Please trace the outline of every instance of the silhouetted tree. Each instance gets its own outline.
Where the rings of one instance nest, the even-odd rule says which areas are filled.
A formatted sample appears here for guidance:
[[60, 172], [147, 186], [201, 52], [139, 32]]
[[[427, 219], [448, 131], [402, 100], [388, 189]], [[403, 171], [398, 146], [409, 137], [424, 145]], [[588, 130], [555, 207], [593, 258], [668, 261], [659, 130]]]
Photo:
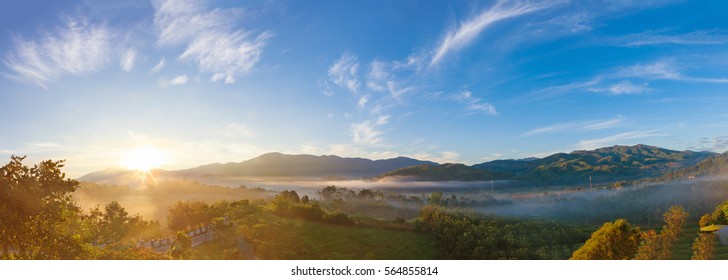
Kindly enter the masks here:
[[71, 195], [78, 187], [78, 182], [74, 180], [65, 178], [65, 174], [60, 170], [64, 165], [64, 161], [57, 161], [45, 160], [31, 167], [26, 166], [22, 162], [26, 157], [12, 156], [10, 162], [0, 168], [0, 247], [2, 247], [2, 254], [6, 256], [12, 253], [14, 258], [29, 259], [72, 259], [84, 257], [85, 253], [79, 238], [80, 231], [71, 224], [79, 220], [80, 209], [74, 205]]

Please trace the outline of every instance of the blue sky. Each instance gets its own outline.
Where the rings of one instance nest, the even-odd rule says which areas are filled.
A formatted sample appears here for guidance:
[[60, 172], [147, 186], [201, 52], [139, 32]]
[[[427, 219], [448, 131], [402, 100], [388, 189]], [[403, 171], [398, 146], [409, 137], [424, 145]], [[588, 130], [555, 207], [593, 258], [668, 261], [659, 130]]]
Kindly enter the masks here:
[[378, 159], [405, 156], [442, 162], [476, 163], [501, 158], [519, 158], [615, 145], [649, 144], [674, 149], [727, 151], [728, 143], [728, 3], [721, 1], [186, 1], [92, 1], [3, 1], [0, 5], [0, 125], [0, 155], [29, 155], [31, 162], [47, 158], [68, 160], [66, 170], [71, 176], [118, 165], [126, 152], [141, 146], [155, 146], [168, 156], [162, 168], [184, 168], [214, 162], [239, 162], [267, 152], [330, 154]]

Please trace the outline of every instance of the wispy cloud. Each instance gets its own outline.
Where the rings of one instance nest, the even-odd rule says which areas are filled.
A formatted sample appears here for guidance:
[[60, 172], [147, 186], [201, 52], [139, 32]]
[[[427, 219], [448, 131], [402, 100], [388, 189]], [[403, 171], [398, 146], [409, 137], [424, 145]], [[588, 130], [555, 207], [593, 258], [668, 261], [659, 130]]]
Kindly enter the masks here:
[[367, 87], [372, 90], [377, 91], [382, 91], [386, 89], [386, 83], [391, 79], [390, 74], [388, 68], [389, 68], [387, 63], [379, 60], [375, 60], [370, 63], [370, 68], [368, 73], [367, 82]]
[[90, 24], [86, 18], [65, 18], [65, 26], [57, 28], [52, 32], [46, 32], [37, 40], [26, 40], [22, 38], [15, 38], [14, 50], [5, 56], [2, 61], [13, 73], [7, 75], [17, 81], [32, 83], [47, 89], [47, 83], [65, 74], [79, 75], [99, 70], [107, 61], [110, 53], [110, 40], [113, 34], [106, 26]]
[[635, 64], [621, 69], [614, 75], [617, 77], [635, 77], [649, 79], [683, 80], [685, 78], [678, 70], [673, 61], [667, 59], [647, 64]]
[[557, 96], [577, 90], [582, 90], [586, 88], [590, 88], [602, 82], [603, 78], [602, 76], [597, 76], [587, 81], [575, 82], [559, 85], [546, 87], [535, 91], [525, 96], [526, 99], [542, 99], [549, 98]]
[[688, 82], [709, 83], [728, 83], [728, 78], [719, 78], [699, 77], [684, 75], [680, 70], [673, 59], [664, 59], [648, 64], [637, 64], [620, 69], [614, 76], [617, 77], [635, 77], [649, 80], [652, 79], [658, 79], [678, 81]]
[[614, 84], [605, 88], [594, 88], [588, 89], [595, 92], [608, 92], [609, 95], [613, 96], [633, 94], [640, 94], [649, 92], [654, 90], [650, 87], [648, 81], [640, 84], [635, 84], [628, 80], [626, 80], [619, 83]]
[[357, 57], [344, 52], [338, 60], [329, 67], [328, 72], [329, 80], [335, 84], [354, 93], [358, 92], [360, 83], [358, 79], [358, 75], [359, 65]]
[[376, 123], [381, 126], [381, 125], [385, 125], [385, 124], [389, 123], [390, 115], [382, 115], [384, 116], [379, 116]]
[[217, 9], [211, 10], [200, 1], [184, 0], [162, 0], [154, 3], [155, 11], [154, 23], [159, 33], [158, 45], [163, 46], [185, 45], [186, 49], [179, 58], [182, 61], [190, 61], [196, 63], [200, 69], [211, 73], [211, 81], [223, 81], [228, 84], [234, 83], [237, 77], [249, 73], [259, 61], [263, 50], [272, 34], [266, 30], [255, 35], [253, 31], [235, 30], [235, 20], [242, 15], [242, 11], [238, 9]]
[[379, 143], [384, 139], [381, 136], [383, 132], [378, 128], [378, 124], [370, 121], [363, 121], [365, 122], [355, 123], [351, 124], [350, 129], [352, 135], [352, 139], [355, 144], [360, 144], [371, 145]]
[[137, 55], [135, 50], [133, 49], [129, 49], [125, 51], [126, 52], [122, 55], [121, 62], [121, 67], [124, 72], [130, 72], [133, 68], [135, 64]]
[[481, 33], [487, 28], [495, 23], [506, 19], [523, 15], [547, 8], [551, 5], [549, 1], [540, 2], [522, 1], [507, 1], [499, 0], [495, 5], [472, 18], [460, 23], [457, 28], [447, 32], [438, 47], [434, 50], [434, 54], [430, 61], [430, 65], [436, 65], [444, 56], [453, 51], [456, 51], [466, 47]]
[[582, 140], [578, 142], [578, 147], [585, 150], [619, 144], [628, 144], [624, 141], [630, 140], [648, 138], [653, 137], [664, 136], [664, 134], [658, 133], [658, 130], [651, 130], [649, 131], [631, 131], [596, 139]]
[[612, 45], [631, 47], [635, 47], [666, 44], [689, 45], [716, 45], [728, 43], [728, 32], [721, 30], [698, 30], [693, 32], [678, 34], [666, 34], [662, 31], [649, 31], [633, 34], [629, 34], [619, 37], [611, 37], [603, 39], [604, 43]]
[[468, 91], [464, 91], [451, 96], [451, 99], [465, 105], [465, 111], [469, 113], [484, 113], [489, 115], [494, 116], [498, 114], [495, 107], [491, 104], [487, 102], [483, 102], [480, 98], [477, 98], [473, 96], [472, 92]]
[[460, 154], [454, 151], [443, 151], [438, 154], [433, 154], [429, 152], [418, 152], [413, 154], [405, 155], [405, 156], [421, 160], [425, 160], [434, 162], [439, 163], [457, 163], [461, 162], [460, 158]]
[[[595, 76], [588, 80], [543, 88], [535, 91], [525, 96], [525, 98], [535, 100], [553, 97], [568, 93], [580, 91], [605, 92], [612, 96], [647, 93], [654, 90], [647, 81], [658, 80], [664, 80], [694, 83], [716, 83], [723, 84], [728, 83], [728, 78], [697, 77], [684, 74], [678, 66], [674, 58], [666, 58], [657, 61], [646, 63], [638, 63], [606, 71]], [[643, 80], [643, 83], [635, 83], [629, 79]]]
[[187, 83], [188, 81], [188, 77], [185, 75], [180, 75], [171, 80], [170, 83], [172, 85], [182, 85]]
[[180, 56], [180, 60], [191, 60], [197, 62], [201, 70], [207, 71], [212, 73], [211, 82], [222, 80], [227, 84], [231, 84], [235, 82], [236, 76], [248, 73], [259, 61], [265, 45], [272, 34], [268, 32], [264, 32], [258, 35], [254, 38], [250, 38], [251, 33], [238, 31], [231, 33], [208, 33], [200, 36], [190, 43], [184, 53]]
[[552, 125], [550, 126], [536, 128], [528, 131], [521, 134], [521, 136], [533, 136], [542, 134], [553, 133], [568, 130], [593, 131], [600, 130], [617, 127], [623, 125], [626, 119], [624, 116], [619, 115], [614, 118], [606, 120], [597, 121], [575, 122], [570, 122]]
[[369, 101], [370, 95], [366, 94], [368, 95], [365, 95], [361, 96], [357, 103], [357, 107], [360, 109], [363, 109]]
[[150, 71], [151, 74], [155, 74], [160, 71], [160, 70], [166, 66], [167, 62], [165, 57], [164, 57], [160, 59], [160, 60]]

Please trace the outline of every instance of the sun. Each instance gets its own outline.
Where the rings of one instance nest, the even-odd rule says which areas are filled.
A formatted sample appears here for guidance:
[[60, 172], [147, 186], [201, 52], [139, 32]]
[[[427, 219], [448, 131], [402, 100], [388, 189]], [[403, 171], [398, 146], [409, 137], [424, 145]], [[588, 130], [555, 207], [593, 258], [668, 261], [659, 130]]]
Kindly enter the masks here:
[[150, 169], [157, 168], [166, 162], [166, 156], [163, 151], [153, 146], [142, 146], [126, 151], [123, 155], [121, 163], [129, 170], [137, 170], [145, 172], [149, 172]]

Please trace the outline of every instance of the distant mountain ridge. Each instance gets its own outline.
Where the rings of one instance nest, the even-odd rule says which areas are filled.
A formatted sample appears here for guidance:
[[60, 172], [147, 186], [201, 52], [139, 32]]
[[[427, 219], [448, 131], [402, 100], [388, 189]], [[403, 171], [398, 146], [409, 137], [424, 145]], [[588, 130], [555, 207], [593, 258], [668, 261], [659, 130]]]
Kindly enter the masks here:
[[[167, 171], [158, 169], [151, 171], [155, 178], [187, 178], [195, 180], [213, 180], [221, 178], [300, 178], [334, 180], [339, 179], [382, 179], [391, 178], [424, 181], [459, 181], [512, 180], [527, 182], [538, 185], [575, 184], [588, 184], [590, 176], [594, 184], [662, 177], [675, 173], [677, 177], [690, 173], [700, 174], [728, 169], [728, 153], [720, 155], [712, 152], [677, 151], [645, 145], [606, 147], [588, 151], [581, 150], [568, 153], [559, 153], [543, 158], [532, 158], [513, 160], [495, 160], [470, 166], [450, 163], [442, 164], [403, 157], [379, 160], [373, 160], [361, 158], [347, 158], [331, 155], [320, 156], [308, 155], [287, 155], [279, 153], [269, 153], [246, 161], [234, 163], [215, 163], [182, 170]], [[106, 169], [88, 174], [78, 179], [84, 181], [119, 184], [135, 176], [136, 171]]]
[[218, 163], [182, 170], [174, 171], [179, 174], [203, 176], [232, 176], [255, 177], [328, 177], [361, 178], [373, 177], [396, 169], [416, 165], [437, 165], [437, 163], [429, 161], [423, 161], [405, 157], [401, 157], [379, 160], [373, 160], [361, 158], [347, 158], [331, 155], [318, 156], [308, 155], [287, 155], [279, 153], [268, 153], [244, 162], [222, 164]]
[[716, 154], [711, 152], [676, 151], [642, 144], [633, 146], [615, 146], [601, 148], [589, 151], [581, 150], [568, 153], [559, 153], [540, 159], [531, 158], [518, 160], [498, 160], [467, 166], [460, 166], [456, 168], [445, 168], [441, 166], [427, 167], [412, 166], [387, 173], [382, 177], [399, 176], [406, 176], [420, 180], [432, 180], [439, 181], [452, 180], [471, 181], [508, 179], [546, 185], [563, 184], [588, 184], [590, 175], [593, 183], [602, 183], [658, 177], [671, 172], [694, 165]]
[[380, 179], [387, 178], [398, 178], [419, 181], [478, 181], [499, 180], [511, 177], [506, 174], [498, 173], [487, 170], [474, 168], [463, 164], [455, 164], [448, 163], [437, 165], [420, 165], [407, 167], [388, 172], [379, 177]]
[[728, 175], [728, 152], [713, 155], [702, 160], [694, 165], [683, 168], [666, 174], [662, 177], [657, 179], [656, 181], [662, 181], [680, 179], [688, 179], [700, 177], [720, 176], [724, 176]]
[[[401, 157], [379, 160], [374, 160], [359, 158], [346, 158], [330, 155], [319, 156], [307, 155], [287, 155], [279, 153], [268, 153], [246, 161], [234, 163], [215, 163], [187, 169], [167, 171], [168, 170], [154, 169], [151, 173], [155, 177], [200, 179], [222, 177], [258, 177], [332, 179], [352, 179], [371, 178], [396, 169], [417, 165], [438, 165], [434, 162], [418, 160], [405, 157]], [[134, 171], [118, 169], [107, 169], [90, 173], [78, 178], [79, 180], [99, 183], [116, 184], [121, 184], [131, 178], [138, 177], [138, 171]]]

